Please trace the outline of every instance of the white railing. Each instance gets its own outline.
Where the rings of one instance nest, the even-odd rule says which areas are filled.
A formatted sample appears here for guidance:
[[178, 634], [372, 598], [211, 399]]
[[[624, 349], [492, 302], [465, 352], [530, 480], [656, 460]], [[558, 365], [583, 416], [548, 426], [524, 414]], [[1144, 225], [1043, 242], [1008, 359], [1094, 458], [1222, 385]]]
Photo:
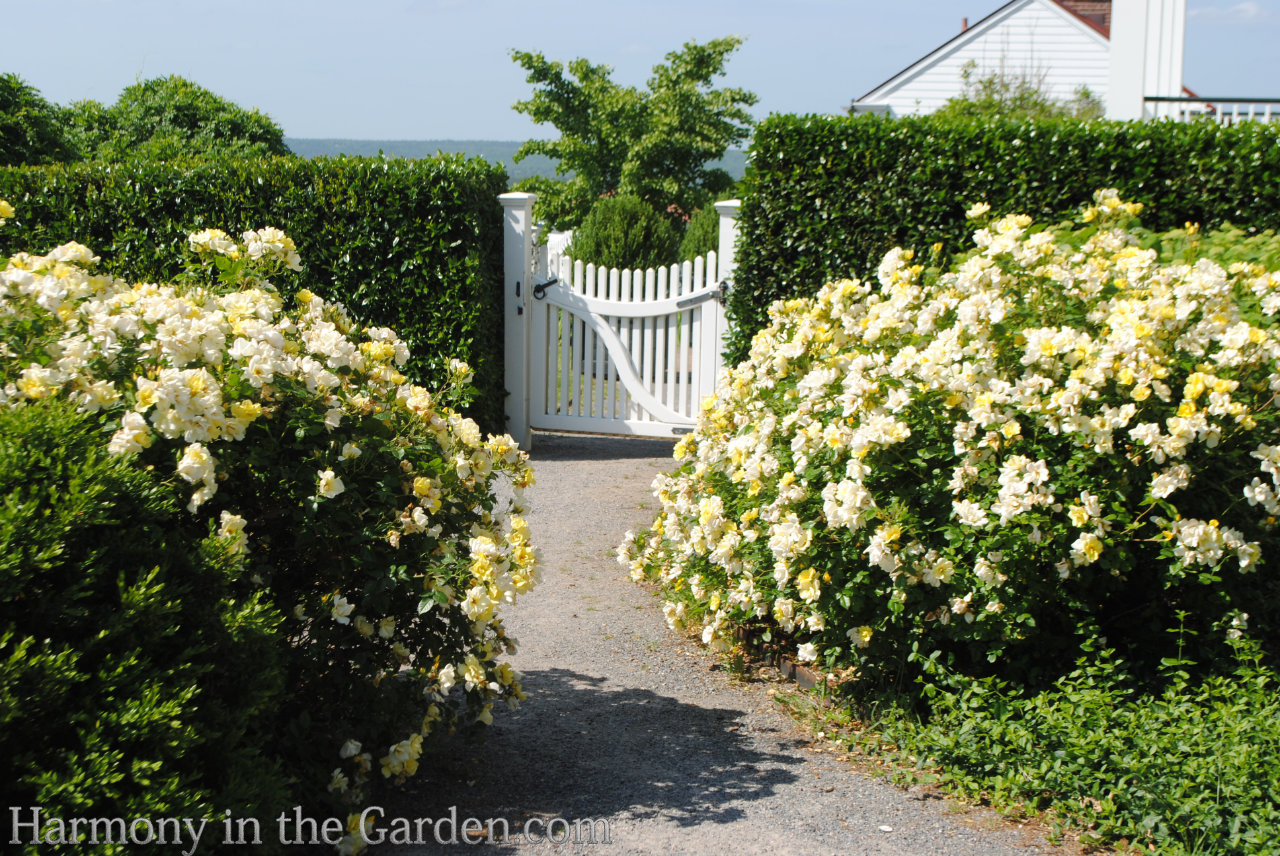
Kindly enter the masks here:
[[1198, 97], [1163, 97], [1149, 96], [1144, 99], [1147, 112], [1155, 118], [1168, 118], [1178, 121], [1211, 121], [1223, 125], [1230, 125], [1245, 121], [1259, 121], [1263, 122], [1280, 121], [1280, 99], [1214, 98]]

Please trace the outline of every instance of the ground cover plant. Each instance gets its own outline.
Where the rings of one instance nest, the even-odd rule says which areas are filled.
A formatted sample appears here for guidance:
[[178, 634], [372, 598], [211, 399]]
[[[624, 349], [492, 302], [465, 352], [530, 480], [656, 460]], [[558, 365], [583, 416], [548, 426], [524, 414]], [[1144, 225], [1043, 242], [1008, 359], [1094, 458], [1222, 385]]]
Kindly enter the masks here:
[[[989, 678], [977, 679], [935, 673], [927, 719], [892, 704], [879, 706], [871, 730], [848, 732], [846, 741], [901, 765], [893, 774], [900, 782], [933, 781], [969, 798], [986, 801], [1019, 816], [1045, 814], [1057, 834], [1073, 834], [1084, 843], [1128, 843], [1167, 854], [1271, 854], [1280, 833], [1280, 707], [1275, 670], [1263, 665], [1255, 644], [1239, 642], [1235, 664], [1193, 677], [1201, 663], [1173, 658], [1154, 675], [1140, 673], [1109, 650], [1082, 657], [1076, 668], [1049, 688], [1037, 692]], [[1186, 654], [1192, 657], [1196, 640], [1187, 636]]]
[[[234, 237], [213, 228], [189, 235], [194, 261], [171, 284], [133, 283], [95, 272], [93, 251], [71, 242], [40, 256], [19, 252], [0, 265], [0, 407], [20, 414], [49, 402], [68, 402], [97, 421], [95, 455], [128, 464], [140, 480], [145, 473], [180, 515], [181, 531], [194, 532], [226, 579], [213, 615], [250, 609], [272, 656], [259, 658], [262, 671], [214, 656], [208, 675], [193, 666], [168, 682], [200, 694], [202, 709], [266, 694], [275, 706], [256, 703], [252, 734], [269, 737], [270, 755], [299, 803], [319, 812], [360, 808], [376, 781], [401, 781], [417, 773], [424, 735], [489, 723], [495, 704], [515, 705], [522, 697], [518, 676], [502, 658], [515, 647], [503, 628], [500, 609], [536, 583], [537, 567], [521, 512], [523, 488], [532, 480], [527, 461], [508, 436], [488, 436], [456, 410], [471, 395], [469, 367], [455, 360], [449, 385], [431, 392], [401, 374], [411, 354], [393, 330], [359, 323], [344, 308], [302, 289], [289, 306], [270, 282], [300, 265], [294, 242], [277, 229], [263, 227]], [[0, 637], [0, 661], [12, 664], [35, 643], [20, 616], [50, 582], [32, 570], [46, 553], [26, 550], [0, 606], [18, 632]], [[173, 769], [129, 768], [119, 790], [145, 802]], [[66, 742], [49, 748], [55, 754], [94, 737], [93, 724], [73, 707], [54, 718], [66, 722]], [[115, 817], [127, 806], [101, 793], [78, 809]], [[90, 650], [97, 622], [83, 618], [83, 645], [64, 638], [65, 651]], [[283, 808], [264, 799], [245, 808], [273, 816]], [[343, 842], [347, 852], [362, 848], [360, 830], [352, 828]], [[104, 540], [104, 566], [128, 543]], [[219, 698], [219, 669], [239, 679]], [[119, 522], [121, 512], [103, 513], [102, 528]], [[71, 490], [51, 505], [80, 501]], [[106, 747], [131, 759], [128, 745]], [[157, 514], [174, 511], [158, 499]], [[193, 746], [210, 738], [193, 732]], [[143, 644], [144, 662], [156, 654]], [[5, 202], [0, 219], [14, 215]]]
[[[1280, 308], [1280, 271], [1250, 260], [1215, 262], [1231, 241], [1185, 229], [1159, 235], [1140, 228], [1140, 206], [1101, 190], [1072, 223], [1038, 224], [1022, 214], [993, 218], [983, 203], [970, 209], [976, 247], [959, 259], [895, 248], [883, 258], [874, 281], [845, 280], [826, 285], [816, 297], [775, 303], [746, 360], [728, 372], [704, 407], [697, 430], [677, 446], [682, 468], [654, 484], [663, 507], [653, 526], [620, 545], [620, 562], [664, 588], [668, 621], [727, 651], [743, 632], [821, 670], [830, 686], [863, 701], [886, 694], [906, 699], [942, 725], [932, 736], [979, 731], [965, 698], [992, 724], [1020, 704], [1025, 717], [1100, 671], [1149, 707], [1128, 709], [1133, 722], [1176, 721], [1166, 710], [1191, 709], [1201, 697], [1253, 725], [1265, 725], [1267, 691], [1234, 690], [1223, 674], [1266, 686], [1277, 640], [1275, 555], [1280, 453], [1280, 337], [1272, 320]], [[1206, 821], [1152, 802], [1139, 809], [1117, 797], [1129, 826], [1164, 842]], [[927, 735], [912, 743], [915, 757], [988, 765], [970, 781], [1010, 776], [997, 739], [963, 752], [952, 742], [926, 754]], [[1243, 812], [1253, 796], [1277, 802], [1265, 779], [1236, 798], [1223, 789], [1224, 840], [1264, 840], [1271, 826], [1251, 827]], [[1032, 780], [1057, 802], [1087, 797], [1038, 775]], [[1259, 752], [1275, 753], [1274, 727], [1253, 731]], [[1073, 748], [1048, 763], [1069, 765]]]

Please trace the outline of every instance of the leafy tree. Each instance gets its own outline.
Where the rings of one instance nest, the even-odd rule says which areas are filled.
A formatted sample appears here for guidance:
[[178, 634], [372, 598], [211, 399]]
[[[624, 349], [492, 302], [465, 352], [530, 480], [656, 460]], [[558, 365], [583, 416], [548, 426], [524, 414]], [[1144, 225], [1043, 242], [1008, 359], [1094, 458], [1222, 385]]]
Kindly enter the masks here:
[[966, 120], [987, 120], [999, 118], [1030, 119], [1064, 118], [1097, 119], [1102, 117], [1104, 110], [1102, 102], [1085, 86], [1078, 87], [1073, 97], [1066, 101], [1055, 101], [1044, 92], [1044, 75], [1012, 74], [1003, 69], [975, 78], [976, 65], [972, 60], [966, 63], [962, 71], [963, 89], [961, 95], [949, 99], [934, 115]]
[[586, 186], [585, 182], [573, 177], [567, 180], [559, 180], [538, 174], [514, 183], [512, 190], [537, 194], [535, 205], [535, 217], [556, 229], [572, 229], [580, 225], [600, 196], [592, 193]]
[[[528, 72], [527, 81], [536, 87], [532, 97], [513, 106], [539, 123], [548, 123], [560, 130], [559, 140], [527, 140], [514, 157], [516, 161], [537, 153], [558, 159], [557, 175], [571, 175], [560, 192], [567, 199], [593, 199], [609, 192], [636, 197], [673, 219], [684, 217], [733, 185], [727, 172], [708, 165], [748, 138], [753, 121], [747, 109], [758, 100], [755, 94], [739, 88], [713, 88], [714, 79], [723, 75], [727, 57], [743, 43], [740, 37], [727, 37], [700, 44], [693, 41], [666, 55], [666, 63], [655, 66], [645, 90], [621, 86], [610, 78], [612, 68], [579, 58], [565, 64], [547, 60], [541, 53], [513, 51], [512, 58]], [[582, 210], [557, 201], [541, 210], [570, 207], [570, 217], [551, 223], [560, 228], [576, 226]]]
[[54, 163], [74, 159], [75, 151], [64, 133], [57, 108], [45, 100], [39, 91], [24, 81], [15, 73], [0, 74], [0, 166], [16, 166]]
[[283, 130], [258, 109], [247, 110], [184, 78], [170, 76], [140, 82], [125, 88], [114, 105], [106, 107], [91, 101], [78, 102], [64, 112], [71, 134], [89, 158], [109, 162], [137, 159], [161, 160], [187, 155], [229, 154], [244, 157], [292, 154], [284, 143]]

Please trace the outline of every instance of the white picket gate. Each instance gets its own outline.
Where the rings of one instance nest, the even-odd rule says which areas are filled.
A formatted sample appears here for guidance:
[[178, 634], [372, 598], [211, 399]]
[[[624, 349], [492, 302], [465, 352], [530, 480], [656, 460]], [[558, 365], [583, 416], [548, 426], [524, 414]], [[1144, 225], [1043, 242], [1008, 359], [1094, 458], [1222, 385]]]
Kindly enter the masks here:
[[523, 448], [530, 449], [533, 429], [669, 437], [688, 432], [694, 426], [702, 400], [713, 392], [727, 328], [722, 300], [732, 271], [738, 201], [717, 203], [721, 215], [720, 249], [694, 261], [659, 269], [623, 270], [600, 268], [538, 249], [531, 218], [534, 194], [509, 193], [499, 197], [506, 209], [506, 308], [504, 312], [508, 430]]

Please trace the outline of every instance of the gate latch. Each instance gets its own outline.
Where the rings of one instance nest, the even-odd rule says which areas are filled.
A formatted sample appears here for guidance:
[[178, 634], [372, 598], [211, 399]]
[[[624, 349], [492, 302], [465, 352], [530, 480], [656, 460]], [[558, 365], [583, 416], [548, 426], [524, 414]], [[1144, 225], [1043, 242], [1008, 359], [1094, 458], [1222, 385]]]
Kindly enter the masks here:
[[535, 300], [542, 300], [545, 296], [546, 289], [558, 283], [557, 277], [553, 277], [545, 282], [535, 283], [532, 293]]

